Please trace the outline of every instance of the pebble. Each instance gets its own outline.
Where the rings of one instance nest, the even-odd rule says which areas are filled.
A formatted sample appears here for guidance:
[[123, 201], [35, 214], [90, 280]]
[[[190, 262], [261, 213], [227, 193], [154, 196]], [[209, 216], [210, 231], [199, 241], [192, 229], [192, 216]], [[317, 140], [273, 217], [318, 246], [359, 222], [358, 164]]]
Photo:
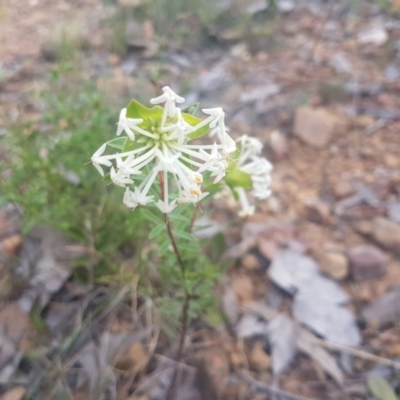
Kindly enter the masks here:
[[370, 44], [374, 45], [379, 46], [383, 45], [388, 39], [388, 34], [386, 30], [382, 27], [380, 26], [374, 26], [359, 32], [359, 33], [357, 38], [359, 43], [364, 44]]
[[387, 205], [387, 214], [390, 220], [396, 223], [399, 223], [400, 225], [400, 202], [396, 203], [392, 203]]
[[288, 145], [287, 140], [284, 134], [278, 130], [273, 130], [275, 131], [271, 132], [269, 142], [269, 146], [272, 150], [277, 159], [281, 159], [283, 158], [287, 155], [288, 151]]
[[349, 271], [348, 262], [346, 256], [341, 253], [335, 252], [325, 252], [319, 256], [318, 259], [320, 263], [320, 267], [323, 272], [332, 278], [336, 280], [341, 280], [347, 277]]
[[328, 145], [338, 127], [338, 118], [324, 109], [320, 108], [301, 107], [296, 110], [294, 125], [294, 134], [307, 144], [316, 148], [322, 148]]
[[351, 269], [352, 275], [355, 281], [359, 282], [372, 279], [380, 278], [385, 274], [388, 258], [381, 250], [374, 246], [368, 245], [359, 245], [350, 249], [348, 253], [348, 257]]
[[338, 199], [342, 199], [350, 196], [355, 193], [355, 191], [350, 183], [342, 180], [333, 185], [333, 190], [334, 196]]
[[261, 342], [256, 342], [251, 351], [248, 357], [250, 369], [256, 372], [261, 372], [265, 371], [270, 368], [271, 364], [271, 359], [269, 355], [264, 351], [263, 346]]
[[17, 255], [22, 245], [22, 239], [20, 235], [16, 234], [9, 237], [8, 237], [1, 242], [0, 243], [0, 250], [3, 250], [5, 254], [9, 255], [9, 256], [13, 255]]
[[400, 224], [393, 222], [386, 218], [380, 217], [374, 220], [372, 224], [372, 234], [375, 240], [380, 244], [386, 248], [395, 252], [400, 253]]
[[245, 269], [254, 271], [255, 270], [259, 270], [260, 268], [260, 264], [257, 258], [254, 254], [248, 253], [250, 254], [246, 254], [242, 259], [242, 264]]
[[319, 199], [307, 199], [305, 202], [307, 218], [308, 219], [313, 222], [321, 224], [328, 223], [330, 222], [331, 215], [329, 206], [326, 203]]
[[118, 369], [126, 371], [137, 367], [140, 374], [144, 374], [146, 370], [148, 361], [147, 354], [142, 343], [138, 342], [134, 342], [124, 353], [118, 355], [118, 357], [116, 358], [114, 366]]

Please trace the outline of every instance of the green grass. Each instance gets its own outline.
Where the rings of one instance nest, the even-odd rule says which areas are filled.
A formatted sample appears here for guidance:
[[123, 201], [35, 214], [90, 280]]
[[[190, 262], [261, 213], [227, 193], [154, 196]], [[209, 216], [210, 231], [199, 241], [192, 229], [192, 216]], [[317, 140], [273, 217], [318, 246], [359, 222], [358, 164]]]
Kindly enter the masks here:
[[131, 212], [122, 205], [123, 189], [105, 184], [96, 170], [89, 162], [91, 155], [106, 141], [111, 139], [115, 133], [118, 111], [109, 108], [93, 84], [83, 82], [75, 68], [71, 65], [55, 66], [47, 81], [47, 87], [36, 101], [41, 102], [44, 110], [41, 121], [8, 126], [9, 133], [0, 139], [6, 148], [7, 160], [2, 166], [0, 203], [13, 202], [23, 207], [22, 217], [23, 229], [25, 233], [38, 223], [54, 226], [66, 233], [69, 237], [91, 246], [98, 252], [97, 275], [114, 268], [121, 246], [127, 243], [134, 247], [133, 241], [140, 236], [140, 214]]

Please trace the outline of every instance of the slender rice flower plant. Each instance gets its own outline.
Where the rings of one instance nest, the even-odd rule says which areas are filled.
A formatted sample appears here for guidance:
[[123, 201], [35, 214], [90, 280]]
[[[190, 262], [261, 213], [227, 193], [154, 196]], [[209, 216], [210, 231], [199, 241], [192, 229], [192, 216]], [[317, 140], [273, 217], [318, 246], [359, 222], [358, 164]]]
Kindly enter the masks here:
[[[124, 188], [123, 204], [134, 210], [140, 205], [148, 207], [140, 212], [155, 225], [147, 237], [157, 243], [157, 257], [161, 257], [162, 266], [159, 273], [164, 273], [166, 278], [164, 283], [169, 289], [167, 298], [182, 306], [180, 338], [176, 358], [178, 362], [183, 358], [185, 339], [190, 324], [191, 306], [194, 300], [198, 302], [196, 310], [201, 310], [200, 304], [210, 304], [212, 286], [218, 276], [218, 270], [202, 252], [197, 239], [192, 233], [198, 207], [194, 210], [184, 205], [197, 204], [209, 194], [216, 194], [228, 187], [235, 198], [241, 202], [240, 216], [248, 216], [254, 212], [254, 206], [250, 204], [246, 193], [247, 189], [257, 199], [265, 199], [270, 193], [270, 186], [272, 165], [260, 155], [263, 146], [258, 139], [243, 136], [235, 142], [229, 135], [225, 126], [225, 112], [220, 108], [203, 109], [205, 119], [200, 119], [178, 106], [185, 101], [168, 87], [164, 87], [161, 95], [149, 101], [154, 106], [149, 109], [133, 99], [120, 113], [115, 138], [102, 145], [92, 156], [91, 161], [100, 174], [108, 181]], [[166, 398], [172, 400], [178, 375], [175, 369]], [[164, 214], [164, 218], [159, 217], [160, 212]], [[174, 309], [172, 316], [178, 314]]]
[[[172, 212], [179, 203], [197, 203], [209, 193], [201, 191], [204, 173], [208, 171], [217, 183], [224, 177], [228, 166], [227, 159], [228, 155], [236, 150], [235, 142], [227, 133], [224, 122], [225, 114], [221, 108], [206, 109], [202, 111], [209, 116], [202, 120], [181, 111], [176, 105], [185, 101], [168, 87], [164, 87], [162, 95], [149, 101], [157, 107], [148, 109], [135, 101], [121, 111], [117, 128], [117, 137], [124, 132], [128, 137], [103, 144], [90, 159], [100, 174], [104, 176], [104, 167], [109, 168], [110, 178], [115, 185], [126, 187], [123, 203], [134, 210], [139, 205], [155, 204], [161, 212], [168, 214]], [[148, 194], [157, 177], [162, 181], [161, 199]], [[211, 137], [216, 136], [218, 140], [208, 144], [192, 144], [193, 140], [202, 136], [209, 131]], [[120, 153], [104, 155], [107, 145], [121, 149]], [[145, 179], [136, 179], [146, 174]], [[164, 104], [164, 108], [159, 107], [158, 104]]]

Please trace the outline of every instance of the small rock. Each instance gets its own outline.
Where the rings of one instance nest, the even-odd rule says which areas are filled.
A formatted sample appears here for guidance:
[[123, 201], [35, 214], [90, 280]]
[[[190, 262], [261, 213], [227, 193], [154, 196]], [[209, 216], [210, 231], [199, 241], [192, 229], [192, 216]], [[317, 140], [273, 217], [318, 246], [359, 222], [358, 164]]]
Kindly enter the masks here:
[[308, 199], [305, 201], [307, 217], [310, 221], [321, 224], [325, 223], [329, 223], [330, 219], [330, 210], [328, 205], [319, 199]]
[[372, 235], [373, 230], [373, 226], [371, 222], [369, 221], [360, 221], [354, 225], [354, 229], [359, 233], [362, 235], [364, 235], [368, 236]]
[[351, 73], [352, 69], [352, 67], [350, 63], [344, 53], [340, 52], [333, 55], [330, 62], [331, 67], [338, 73]]
[[333, 189], [334, 196], [338, 199], [342, 199], [350, 196], [355, 193], [355, 191], [350, 183], [346, 181], [341, 180], [334, 185], [332, 189]]
[[379, 243], [386, 248], [394, 251], [400, 254], [400, 225], [385, 218], [379, 217], [374, 220], [372, 224], [372, 234], [375, 240]]
[[387, 205], [387, 214], [390, 220], [396, 223], [400, 223], [400, 203], [392, 203]]
[[385, 69], [385, 77], [388, 82], [393, 83], [398, 82], [400, 79], [400, 68], [398, 67], [394, 64], [389, 64]]
[[41, 48], [41, 54], [45, 61], [52, 62], [56, 61], [59, 55], [57, 53], [56, 45], [52, 42], [44, 42]]
[[380, 250], [374, 246], [366, 245], [359, 245], [350, 249], [348, 256], [354, 280], [358, 282], [382, 277], [385, 273], [388, 260], [387, 256]]
[[325, 252], [317, 257], [320, 264], [320, 267], [323, 272], [332, 278], [336, 280], [341, 280], [347, 277], [349, 271], [347, 258], [343, 254], [336, 252]]
[[370, 127], [375, 124], [375, 119], [367, 115], [362, 115], [355, 118], [354, 121], [355, 126], [365, 129]]
[[115, 368], [122, 370], [130, 370], [137, 367], [139, 373], [144, 373], [146, 369], [148, 361], [147, 355], [143, 346], [141, 342], [134, 342], [128, 350], [121, 354], [117, 358], [115, 362]]
[[271, 359], [269, 355], [264, 351], [262, 343], [258, 341], [255, 344], [251, 350], [249, 355], [248, 357], [250, 369], [256, 372], [261, 372], [265, 371], [271, 367]]
[[307, 144], [316, 148], [323, 148], [329, 143], [338, 127], [338, 118], [324, 109], [318, 108], [301, 107], [296, 110], [294, 125], [294, 134], [297, 136]]
[[294, 10], [296, 5], [295, 4], [294, 0], [278, 0], [277, 2], [276, 0], [276, 5], [280, 12], [285, 13], [286, 13], [290, 12]]
[[277, 159], [281, 159], [286, 156], [286, 155], [288, 151], [288, 145], [287, 140], [284, 134], [277, 130], [273, 130], [275, 131], [271, 132], [269, 142], [269, 146], [272, 150]]
[[16, 387], [6, 392], [1, 398], [1, 400], [22, 400], [26, 392], [25, 388], [24, 388], [20, 386], [18, 387]]
[[259, 270], [260, 268], [260, 263], [257, 258], [254, 254], [248, 253], [250, 254], [246, 254], [242, 259], [242, 263], [243, 267], [249, 270]]
[[389, 153], [384, 156], [384, 164], [390, 168], [395, 168], [399, 167], [400, 161], [398, 157], [398, 156]]
[[388, 39], [388, 34], [386, 30], [382, 27], [380, 26], [374, 26], [359, 32], [358, 37], [358, 39], [359, 43], [364, 44], [370, 44], [374, 45], [379, 46], [383, 45]]
[[13, 255], [17, 255], [22, 245], [22, 239], [20, 235], [16, 234], [15, 234], [3, 240], [0, 244], [0, 250], [4, 251], [5, 254], [10, 256]]

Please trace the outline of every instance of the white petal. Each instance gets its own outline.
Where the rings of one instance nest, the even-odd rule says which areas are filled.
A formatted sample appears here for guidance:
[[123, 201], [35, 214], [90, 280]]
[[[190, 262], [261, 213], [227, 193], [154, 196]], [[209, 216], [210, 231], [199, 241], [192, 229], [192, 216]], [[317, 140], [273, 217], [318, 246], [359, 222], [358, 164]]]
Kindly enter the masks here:
[[93, 165], [104, 178], [104, 172], [102, 168], [101, 168], [99, 164], [95, 163], [93, 163]]
[[95, 157], [101, 156], [104, 152], [106, 148], [107, 144], [105, 143], [93, 154], [92, 158]]

